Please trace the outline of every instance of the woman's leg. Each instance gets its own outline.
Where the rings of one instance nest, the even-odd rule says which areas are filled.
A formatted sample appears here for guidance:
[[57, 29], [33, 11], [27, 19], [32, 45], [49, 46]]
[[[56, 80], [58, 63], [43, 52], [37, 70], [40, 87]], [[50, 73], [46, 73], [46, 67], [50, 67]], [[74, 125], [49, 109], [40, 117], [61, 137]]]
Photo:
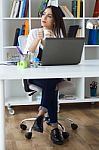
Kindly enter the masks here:
[[30, 83], [34, 84], [42, 88], [42, 94], [41, 105], [43, 108], [47, 108], [51, 123], [56, 123], [57, 121], [57, 99], [58, 91], [56, 91], [56, 87], [57, 83], [58, 83], [63, 79], [35, 79], [37, 80], [33, 79], [35, 80], [30, 80]]
[[39, 112], [39, 115], [34, 123], [33, 128], [35, 130], [39, 132], [43, 132], [43, 120], [42, 116], [43, 112], [42, 110], [46, 109], [48, 110], [48, 114], [50, 119], [50, 122], [52, 126], [52, 129], [50, 134], [51, 140], [54, 142], [52, 143], [59, 144], [63, 144], [63, 135], [62, 137], [61, 133], [58, 128], [57, 117], [57, 99], [58, 91], [56, 91], [56, 87], [57, 83], [58, 83], [62, 80], [60, 79], [39, 79], [37, 80], [30, 80], [31, 83], [36, 85], [42, 88], [42, 95], [41, 104], [41, 108]]
[[55, 90], [55, 87], [54, 89], [52, 88], [50, 89], [49, 87], [43, 90], [42, 91], [42, 95], [41, 106], [44, 106], [42, 107], [47, 108], [49, 117], [50, 119], [50, 123], [53, 124], [57, 123], [57, 109], [58, 101], [57, 103], [58, 100], [57, 99], [58, 91]]

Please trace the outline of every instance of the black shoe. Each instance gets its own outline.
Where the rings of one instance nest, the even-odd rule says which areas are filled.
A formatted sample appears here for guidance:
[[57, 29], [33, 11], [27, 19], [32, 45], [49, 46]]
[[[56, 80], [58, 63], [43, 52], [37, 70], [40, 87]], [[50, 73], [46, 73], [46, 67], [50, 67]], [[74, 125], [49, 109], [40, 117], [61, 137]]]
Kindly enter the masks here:
[[41, 116], [37, 117], [37, 118], [34, 122], [33, 126], [33, 130], [35, 130], [35, 131], [43, 133], [43, 116]]
[[54, 128], [56, 129], [51, 130], [51, 135], [50, 133], [51, 139], [52, 140], [54, 144], [62, 145], [64, 141], [63, 137], [61, 133], [58, 128]]

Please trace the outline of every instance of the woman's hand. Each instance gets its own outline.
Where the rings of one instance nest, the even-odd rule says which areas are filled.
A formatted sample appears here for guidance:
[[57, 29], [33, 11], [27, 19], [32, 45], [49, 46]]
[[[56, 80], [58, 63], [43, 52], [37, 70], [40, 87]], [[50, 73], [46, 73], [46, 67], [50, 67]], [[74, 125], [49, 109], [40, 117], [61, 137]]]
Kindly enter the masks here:
[[41, 27], [38, 31], [37, 35], [37, 39], [40, 40], [42, 40], [44, 36], [43, 31], [43, 29]]

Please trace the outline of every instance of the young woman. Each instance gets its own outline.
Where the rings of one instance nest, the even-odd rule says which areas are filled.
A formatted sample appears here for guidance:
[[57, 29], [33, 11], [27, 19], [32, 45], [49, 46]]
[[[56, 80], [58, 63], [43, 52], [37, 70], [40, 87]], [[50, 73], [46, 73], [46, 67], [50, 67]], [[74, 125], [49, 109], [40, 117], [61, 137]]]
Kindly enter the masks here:
[[[52, 78], [54, 79], [30, 79], [29, 82], [38, 86], [42, 88], [42, 94], [41, 105], [40, 105], [38, 114], [33, 126], [33, 129], [39, 132], [43, 132], [43, 121], [44, 115], [47, 111], [50, 119], [50, 121], [51, 127], [52, 127], [50, 136], [53, 143], [58, 144], [63, 144], [63, 138], [61, 133], [59, 129], [58, 128], [57, 108], [57, 96], [58, 92], [56, 89], [57, 82], [58, 83], [62, 81], [62, 79], [56, 79]], [[52, 6], [48, 6], [44, 11], [42, 14], [41, 21], [41, 28], [33, 29], [30, 32], [28, 37], [26, 46], [26, 50], [30, 51], [32, 54], [36, 54], [36, 56], [38, 56], [41, 49], [43, 49], [44, 43], [45, 38], [50, 38], [54, 37], [54, 38], [58, 37], [59, 38], [66, 37], [66, 33], [64, 23], [62, 17], [62, 13], [59, 7]]]

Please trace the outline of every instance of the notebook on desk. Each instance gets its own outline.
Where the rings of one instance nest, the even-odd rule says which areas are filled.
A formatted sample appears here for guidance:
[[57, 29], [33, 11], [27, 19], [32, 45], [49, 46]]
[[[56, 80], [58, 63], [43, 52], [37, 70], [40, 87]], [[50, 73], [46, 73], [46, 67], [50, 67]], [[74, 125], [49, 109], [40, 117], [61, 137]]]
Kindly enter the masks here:
[[54, 65], [75, 65], [80, 63], [83, 49], [83, 45], [84, 45], [85, 38], [47, 38], [45, 42], [45, 44], [42, 55], [41, 61], [41, 65], [45, 66]]

